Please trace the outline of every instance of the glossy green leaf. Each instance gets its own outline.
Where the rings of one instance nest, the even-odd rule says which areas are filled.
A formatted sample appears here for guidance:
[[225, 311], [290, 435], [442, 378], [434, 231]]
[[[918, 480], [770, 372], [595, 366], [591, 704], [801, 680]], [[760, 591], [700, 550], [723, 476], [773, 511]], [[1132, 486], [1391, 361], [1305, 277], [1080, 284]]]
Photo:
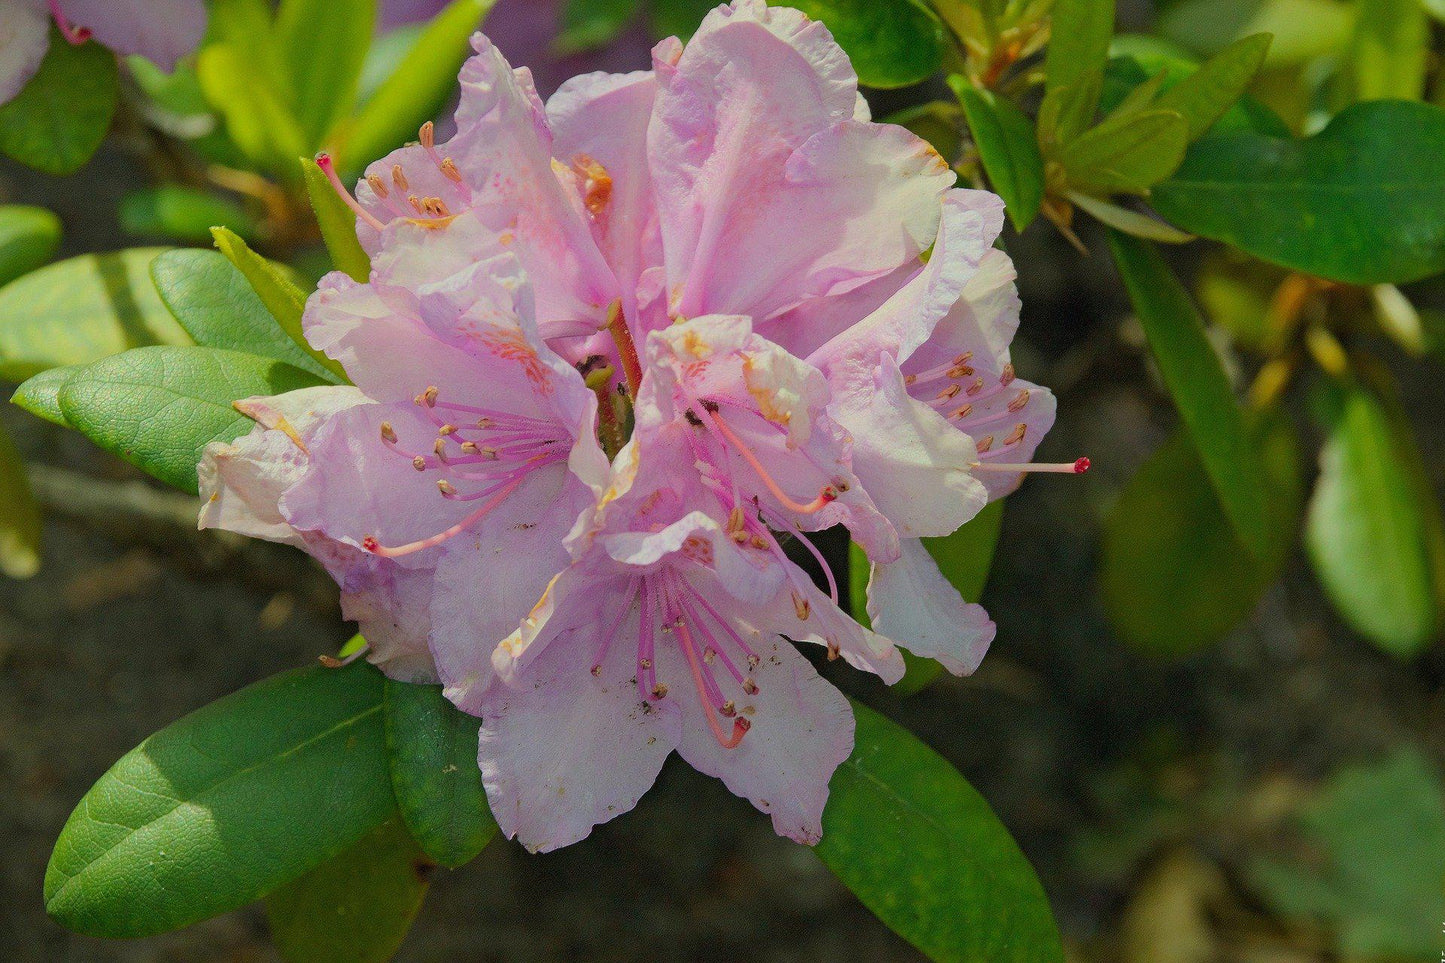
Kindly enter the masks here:
[[314, 361], [341, 381], [349, 383], [343, 368], [336, 362], [310, 346], [303, 333], [302, 324], [306, 295], [294, 281], [287, 270], [252, 251], [241, 238], [224, 229], [213, 230], [216, 247], [245, 277], [283, 332]]
[[92, 936], [131, 937], [166, 932], [250, 903], [346, 850], [396, 814], [387, 771], [382, 714], [382, 675], [366, 663], [339, 669], [308, 668], [280, 674], [207, 705], [153, 735], [119, 760], [86, 794], [62, 830], [44, 879], [46, 912], [67, 928]]
[[16, 382], [55, 366], [89, 363], [126, 349], [151, 344], [184, 344], [190, 341], [157, 295], [148, 270], [159, 249], [146, 248], [72, 258], [41, 268], [0, 289], [0, 376]]
[[1085, 191], [1147, 193], [1151, 186], [1166, 178], [1178, 168], [1188, 142], [1188, 124], [1178, 112], [1151, 109], [1126, 116], [1111, 116], [1060, 149], [1058, 156], [1069, 184]]
[[[1108, 46], [1114, 30], [1115, 0], [1056, 0], [1052, 8], [1050, 40], [1046, 52], [1044, 66], [1047, 93], [1075, 83], [1102, 70], [1108, 55]], [[1088, 113], [1092, 114], [1094, 105], [1090, 105]]]
[[952, 766], [902, 727], [855, 702], [856, 731], [854, 753], [834, 772], [817, 854], [879, 919], [938, 963], [1063, 963], [1063, 949], [1046, 897], [1031, 866], [989, 806]]
[[641, 0], [567, 0], [563, 13], [559, 32], [553, 41], [553, 52], [559, 56], [567, 56], [602, 47], [613, 41], [638, 14]]
[[1306, 546], [1316, 573], [1340, 613], [1357, 631], [1396, 656], [1408, 657], [1419, 652], [1436, 637], [1437, 619], [1424, 508], [1397, 447], [1414, 443], [1392, 424], [1379, 400], [1360, 387], [1336, 382], [1322, 391], [1316, 407], [1328, 435], [1320, 456], [1320, 476], [1309, 505], [1306, 528]]
[[[410, 53], [363, 107], [353, 122], [333, 132], [341, 168], [356, 171], [414, 137], [419, 126], [439, 113], [454, 90], [459, 67], [471, 52], [470, 38], [495, 0], [453, 0], [428, 26]], [[307, 153], [299, 150], [292, 157]]]
[[308, 195], [334, 267], [344, 272], [354, 280], [365, 283], [370, 278], [370, 257], [361, 245], [356, 232], [356, 215], [335, 191], [315, 160], [303, 157], [301, 161]]
[[369, 833], [344, 852], [270, 894], [264, 904], [275, 947], [287, 963], [386, 963], [401, 946], [425, 898], [433, 865], [408, 834], [400, 819], [393, 819]]
[[1207, 136], [1194, 144], [1175, 176], [1153, 188], [1150, 202], [1169, 222], [1192, 233], [1225, 242], [1264, 260], [1334, 280], [1358, 284], [1402, 283], [1445, 271], [1445, 205], [1441, 205], [1439, 185], [1445, 181], [1445, 111], [1431, 105], [1399, 101], [1373, 101], [1354, 105], [1339, 113], [1323, 131], [1309, 139], [1291, 140], [1246, 133]]
[[89, 160], [104, 138], [114, 113], [118, 95], [118, 78], [114, 56], [94, 41], [78, 46], [68, 43], [52, 27], [49, 48], [38, 71], [18, 95], [0, 108], [0, 152], [37, 170], [58, 176], [73, 173]]
[[38, 571], [40, 564], [40, 543], [41, 523], [40, 514], [30, 489], [24, 462], [4, 426], [0, 423], [0, 575], [12, 578], [29, 578]]
[[1036, 216], [1043, 196], [1044, 184], [1043, 162], [1033, 124], [1012, 102], [989, 91], [976, 89], [958, 76], [948, 78], [962, 104], [985, 171], [993, 188], [1003, 199], [1015, 229], [1022, 231]]
[[1249, 615], [1282, 568], [1295, 539], [1303, 498], [1301, 466], [1297, 444], [1288, 421], [1277, 413], [1264, 419], [1250, 431], [1266, 470], [1269, 543], [1265, 556], [1256, 559], [1234, 533], [1189, 438], [1178, 432], [1147, 460], [1129, 480], [1105, 524], [1099, 591], [1104, 608], [1122, 639], [1148, 655], [1178, 657], [1214, 644]]
[[1187, 76], [1163, 91], [1153, 104], [1156, 108], [1176, 111], [1187, 120], [1189, 141], [1197, 139], [1211, 127], [1239, 100], [1262, 65], [1269, 49], [1270, 37], [1266, 34], [1256, 34], [1234, 42]]
[[279, 360], [328, 380], [333, 380], [332, 374], [297, 345], [282, 329], [244, 275], [220, 252], [207, 250], [182, 249], [164, 252], [152, 262], [151, 271], [158, 293], [181, 325], [198, 345], [247, 352], [261, 357]]
[[1421, 0], [1359, 0], [1350, 57], [1356, 98], [1360, 100], [1391, 98], [1418, 100], [1423, 95], [1430, 47], [1430, 31], [1426, 11]]
[[212, 226], [226, 226], [242, 237], [252, 237], [256, 229], [255, 220], [234, 202], [205, 191], [176, 185], [165, 185], [132, 192], [123, 199], [119, 211], [122, 228], [132, 235], [154, 236], [187, 241], [210, 241]]
[[0, 285], [4, 285], [40, 267], [50, 260], [58, 247], [61, 235], [61, 225], [57, 216], [44, 208], [26, 205], [2, 205], [0, 209]]
[[920, 82], [938, 71], [942, 64], [945, 47], [944, 27], [936, 15], [918, 0], [790, 0], [789, 5], [824, 23], [849, 57], [861, 83], [872, 87], [893, 88]]
[[157, 346], [123, 352], [79, 370], [61, 388], [57, 399], [68, 423], [100, 446], [180, 490], [197, 492], [197, 469], [204, 446], [214, 441], [230, 441], [250, 431], [254, 423], [233, 408], [234, 400], [269, 395], [324, 383], [314, 375], [278, 361], [249, 354], [213, 348]]
[[429, 857], [442, 866], [457, 867], [475, 858], [498, 831], [490, 814], [478, 766], [479, 720], [460, 712], [443, 696], [440, 687], [387, 681], [385, 694], [387, 739], [393, 786], [401, 813], [409, 832]]
[[59, 406], [58, 395], [60, 389], [74, 372], [83, 369], [84, 365], [54, 367], [31, 377], [23, 382], [12, 395], [11, 402], [36, 416], [63, 427], [70, 427]]
[[[972, 519], [950, 535], [922, 540], [945, 577], [957, 589], [966, 601], [979, 603], [991, 566], [1002, 526], [1003, 502], [997, 501], [986, 506]], [[866, 608], [866, 590], [870, 575], [870, 562], [861, 547], [854, 543], [849, 546], [849, 594], [851, 613], [861, 625], [872, 627]], [[945, 670], [936, 660], [915, 656], [904, 649], [905, 677], [892, 687], [892, 691], [904, 695], [916, 693], [934, 682]]]
[[1440, 920], [1445, 919], [1445, 888], [1441, 887], [1442, 858], [1445, 848], [1445, 787], [1434, 764], [1414, 747], [1402, 747], [1378, 762], [1349, 767], [1337, 773], [1307, 805], [1297, 821], [1299, 844], [1294, 860], [1256, 855], [1249, 866], [1249, 877], [1279, 916], [1326, 921], [1334, 932], [1336, 948], [1343, 959], [1433, 960], [1440, 951]]
[[314, 149], [324, 146], [324, 139], [335, 124], [350, 113], [356, 104], [359, 79], [375, 28], [377, 0], [282, 0], [277, 10], [275, 25], [276, 42], [289, 79], [293, 110], [307, 147]]
[[1257, 449], [1248, 437], [1221, 361], [1205, 335], [1203, 324], [1187, 293], [1153, 245], [1111, 229], [1108, 234], [1110, 248], [1150, 345], [1151, 351], [1226, 513], [1243, 542], [1257, 558], [1268, 557], [1269, 535], [1263, 490], [1265, 477]]

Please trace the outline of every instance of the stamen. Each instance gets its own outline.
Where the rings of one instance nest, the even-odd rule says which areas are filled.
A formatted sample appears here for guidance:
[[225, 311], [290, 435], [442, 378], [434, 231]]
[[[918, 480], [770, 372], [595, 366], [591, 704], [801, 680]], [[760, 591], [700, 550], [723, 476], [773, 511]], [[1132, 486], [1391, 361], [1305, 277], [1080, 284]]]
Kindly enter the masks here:
[[717, 709], [708, 693], [701, 664], [687, 624], [685, 620], [679, 620], [676, 625], [678, 634], [687, 658], [698, 696], [703, 708], [709, 727], [720, 746], [726, 749], [733, 749], [740, 743], [751, 726], [747, 719], [735, 718], [731, 734], [726, 733], [717, 717]]
[[335, 169], [333, 160], [329, 154], [325, 152], [316, 154], [315, 161], [326, 177], [333, 189], [338, 195], [356, 214], [361, 219], [378, 231], [384, 231], [386, 225], [363, 207], [350, 192], [341, 181]]
[[970, 467], [975, 471], [1010, 473], [1024, 473], [1028, 472], [1051, 473], [1082, 474], [1089, 470], [1091, 463], [1087, 457], [1082, 457], [1071, 463], [1044, 463], [1010, 464], [975, 462]]
[[484, 517], [514, 492], [527, 478], [525, 471], [503, 487], [501, 491], [475, 511], [459, 522], [440, 533], [421, 540], [394, 547], [382, 546], [374, 536], [367, 536], [362, 543], [364, 549], [373, 554], [388, 558], [396, 558], [434, 547], [459, 534]]
[[441, 173], [448, 179], [456, 183], [460, 184], [463, 180], [462, 176], [453, 159], [447, 156], [439, 166]]
[[381, 177], [375, 174], [369, 174], [366, 179], [373, 192], [381, 199], [385, 200], [389, 198], [389, 191]]
[[410, 185], [400, 164], [394, 164], [391, 171], [392, 177], [392, 181], [397, 190], [404, 193], [409, 191]]
[[57, 27], [66, 41], [72, 45], [80, 46], [90, 39], [92, 32], [89, 28], [79, 27], [71, 23], [65, 15], [58, 0], [49, 0], [48, 6]]
[[800, 503], [788, 496], [766, 470], [756, 456], [732, 430], [718, 412], [708, 411], [710, 420], [753, 468], [770, 492], [789, 510], [802, 514], [813, 514], [819, 511], [838, 498], [837, 491], [830, 485], [825, 485], [813, 502], [805, 504]]
[[422, 124], [419, 130], [419, 140], [423, 147], [429, 150], [433, 148], [435, 143], [434, 134], [434, 122], [429, 120]]

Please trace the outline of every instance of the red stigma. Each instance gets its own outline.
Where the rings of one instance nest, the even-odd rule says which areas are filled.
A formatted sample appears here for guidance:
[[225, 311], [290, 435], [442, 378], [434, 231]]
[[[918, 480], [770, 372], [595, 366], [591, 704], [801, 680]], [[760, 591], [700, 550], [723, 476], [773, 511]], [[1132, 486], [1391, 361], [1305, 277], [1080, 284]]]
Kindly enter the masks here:
[[1082, 474], [1088, 471], [1091, 466], [1090, 459], [1086, 457], [1080, 457], [1075, 461], [1073, 470], [1075, 474]]
[[362, 541], [362, 546], [367, 552], [376, 553], [380, 546], [378, 540], [373, 536], [366, 536]]

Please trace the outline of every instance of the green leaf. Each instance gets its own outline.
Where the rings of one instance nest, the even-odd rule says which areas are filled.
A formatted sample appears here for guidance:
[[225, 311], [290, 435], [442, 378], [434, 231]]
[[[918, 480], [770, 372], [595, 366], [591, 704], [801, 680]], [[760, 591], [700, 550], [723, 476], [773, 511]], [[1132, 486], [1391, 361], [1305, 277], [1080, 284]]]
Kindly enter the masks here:
[[1058, 157], [1069, 184], [1085, 191], [1147, 193], [1149, 188], [1174, 172], [1182, 161], [1188, 138], [1188, 125], [1181, 115], [1173, 111], [1152, 109], [1123, 116], [1111, 116], [1060, 149]]
[[119, 213], [122, 228], [130, 234], [155, 236], [190, 241], [209, 241], [212, 226], [226, 226], [242, 237], [253, 237], [257, 224], [238, 204], [205, 191], [176, 185], [166, 185], [132, 192], [121, 201]]
[[823, 821], [823, 836], [815, 851], [842, 881], [886, 924], [938, 963], [1062, 963], [1065, 955], [1045, 894], [1030, 864], [984, 800], [949, 763], [900, 726], [854, 702], [857, 723], [854, 752], [834, 773]]
[[[1126, 55], [1112, 57], [1106, 67], [1101, 105], [1104, 110], [1111, 110], [1125, 98], [1130, 91], [1162, 71], [1167, 75], [1162, 89], [1167, 92], [1194, 74], [1199, 68], [1199, 62], [1191, 57], [1174, 57], [1130, 41], [1155, 38], [1138, 38], [1131, 35], [1116, 39], [1115, 48], [1128, 51]], [[1243, 94], [1208, 129], [1215, 135], [1242, 130], [1282, 137], [1290, 137], [1289, 127], [1270, 109], [1248, 94]]]
[[900, 125], [927, 141], [950, 165], [959, 158], [962, 144], [963, 111], [957, 102], [935, 100], [912, 106], [885, 116], [881, 121]]
[[161, 343], [182, 344], [190, 341], [160, 299], [149, 276], [149, 265], [161, 249], [147, 248], [77, 257], [46, 266], [0, 288], [0, 376], [16, 382], [55, 366], [89, 363], [132, 347]]
[[360, 76], [375, 28], [378, 0], [282, 0], [276, 13], [275, 32], [281, 57], [288, 74], [294, 113], [308, 148], [318, 149], [335, 124], [350, 113], [356, 104]]
[[1414, 443], [1392, 423], [1380, 401], [1359, 386], [1341, 382], [1328, 385], [1317, 400], [1317, 410], [1328, 435], [1320, 456], [1320, 476], [1308, 508], [1305, 540], [1311, 562], [1329, 596], [1350, 625], [1385, 650], [1401, 657], [1413, 656], [1425, 648], [1436, 636], [1437, 617], [1424, 508], [1398, 449]]
[[1363, 100], [1391, 98], [1418, 100], [1423, 95], [1430, 47], [1430, 30], [1426, 12], [1421, 0], [1359, 0], [1351, 56], [1356, 99]]
[[[1056, 0], [1052, 9], [1050, 39], [1046, 52], [1044, 66], [1047, 93], [1072, 85], [1102, 70], [1108, 55], [1108, 46], [1114, 30], [1115, 8], [1114, 0]], [[1093, 114], [1095, 103], [1088, 105], [1088, 113]]]
[[[455, 88], [457, 73], [471, 50], [469, 39], [495, 0], [453, 0], [427, 27], [415, 46], [391, 76], [360, 111], [353, 122], [333, 131], [339, 166], [346, 170], [358, 169], [414, 137], [419, 125], [438, 114]], [[297, 150], [292, 157], [307, 153]]]
[[895, 88], [920, 82], [941, 69], [945, 47], [945, 35], [942, 23], [930, 9], [915, 0], [790, 0], [789, 5], [824, 23], [851, 60], [861, 84], [881, 88]]
[[1111, 229], [1108, 233], [1109, 244], [1160, 371], [1226, 513], [1242, 541], [1256, 557], [1268, 557], [1269, 535], [1263, 491], [1265, 478], [1256, 447], [1251, 443], [1219, 358], [1205, 335], [1203, 324], [1186, 291], [1151, 244]]
[[1348, 959], [1434, 959], [1439, 951], [1440, 920], [1445, 917], [1441, 854], [1445, 852], [1445, 788], [1433, 764], [1413, 747], [1402, 747], [1380, 762], [1347, 768], [1336, 774], [1300, 816], [1300, 855], [1292, 861], [1257, 856], [1249, 866], [1249, 877], [1281, 916], [1322, 918], [1333, 926], [1340, 955]]
[[1193, 235], [1180, 231], [1157, 219], [1099, 198], [1073, 191], [1066, 191], [1065, 197], [1080, 208], [1108, 226], [1133, 236], [1166, 243], [1181, 244], [1195, 239]]
[[18, 579], [29, 578], [39, 571], [41, 522], [40, 513], [31, 492], [23, 460], [4, 427], [0, 423], [0, 575]]
[[212, 441], [229, 442], [250, 430], [254, 423], [232, 407], [234, 401], [250, 397], [272, 395], [323, 383], [314, 375], [278, 361], [244, 353], [212, 348], [158, 346], [134, 349], [97, 362], [74, 373], [59, 391], [58, 400], [67, 422], [98, 445], [180, 490], [196, 493], [198, 486], [196, 470], [204, 447]]
[[301, 162], [309, 199], [321, 230], [323, 239], [336, 269], [344, 272], [354, 280], [364, 283], [370, 278], [370, 257], [361, 245], [356, 232], [356, 215], [335, 191], [315, 160], [302, 157]]
[[1278, 576], [1294, 543], [1303, 500], [1301, 464], [1296, 439], [1287, 419], [1272, 412], [1252, 428], [1250, 438], [1258, 447], [1266, 471], [1269, 544], [1265, 557], [1255, 558], [1234, 533], [1188, 437], [1178, 432], [1148, 459], [1129, 480], [1106, 521], [1100, 572], [1100, 595], [1106, 611], [1123, 641], [1150, 655], [1174, 657], [1188, 654], [1216, 643], [1252, 612], [1265, 590]]
[[49, 48], [38, 71], [20, 93], [0, 108], [0, 152], [33, 168], [52, 175], [67, 175], [79, 169], [96, 151], [109, 128], [118, 97], [118, 78], [114, 56], [94, 41], [78, 46], [69, 43], [52, 27]]
[[1158, 23], [1159, 33], [1204, 54], [1216, 53], [1238, 38], [1259, 33], [1270, 33], [1273, 38], [1266, 64], [1272, 66], [1296, 64], [1322, 56], [1338, 53], [1348, 43], [1355, 15], [1353, 4], [1327, 0], [1179, 0], [1161, 11]]
[[1036, 217], [1043, 196], [1044, 184], [1043, 162], [1033, 124], [1012, 102], [989, 91], [976, 89], [956, 75], [948, 78], [962, 104], [985, 171], [993, 188], [1003, 199], [1015, 229], [1021, 231]]
[[1153, 104], [1156, 108], [1176, 111], [1187, 120], [1189, 141], [1196, 140], [1219, 120], [1242, 96], [1263, 63], [1270, 45], [1270, 35], [1256, 34], [1236, 41], [1184, 78], [1164, 91]]
[[413, 51], [427, 25], [424, 21], [419, 23], [408, 23], [378, 34], [371, 44], [358, 81], [358, 104], [365, 105], [386, 80], [396, 71], [407, 56]]
[[228, 230], [218, 228], [212, 232], [218, 249], [247, 279], [262, 303], [271, 314], [284, 333], [314, 361], [344, 383], [349, 383], [344, 370], [338, 363], [310, 346], [303, 333], [302, 324], [306, 295], [291, 279], [287, 271], [251, 250], [243, 240]]
[[26, 205], [2, 205], [0, 209], [0, 285], [4, 285], [40, 267], [51, 259], [58, 247], [61, 235], [61, 225], [57, 215], [43, 208]]
[[1439, 202], [1439, 185], [1445, 181], [1445, 111], [1431, 105], [1399, 101], [1376, 101], [1349, 106], [1316, 136], [1299, 141], [1246, 133], [1204, 137], [1191, 148], [1180, 170], [1151, 191], [1151, 203], [1169, 222], [1192, 233], [1228, 243], [1266, 261], [1330, 279], [1358, 284], [1403, 283], [1445, 271], [1445, 209]]
[[1103, 87], [1103, 72], [1095, 70], [1088, 73], [1071, 83], [1053, 88], [1046, 93], [1040, 105], [1037, 120], [1039, 143], [1042, 151], [1048, 156], [1053, 157], [1060, 147], [1071, 142], [1082, 134], [1092, 123], [1097, 112]]
[[349, 849], [272, 893], [264, 903], [276, 949], [287, 963], [386, 963], [400, 948], [425, 898], [433, 866], [409, 835], [399, 819], [392, 819], [363, 837]]
[[568, 56], [602, 47], [613, 41], [638, 14], [639, 0], [568, 0], [562, 14], [560, 30], [553, 41], [552, 50], [556, 56]]
[[333, 380], [333, 375], [296, 344], [281, 328], [244, 275], [218, 251], [182, 249], [164, 252], [152, 262], [151, 273], [162, 300], [198, 345], [246, 352], [266, 358], [279, 360], [328, 380]]
[[676, 36], [685, 42], [696, 31], [705, 15], [718, 5], [713, 0], [650, 0], [647, 4], [651, 35], [660, 38]]
[[63, 427], [70, 427], [59, 406], [58, 395], [60, 389], [70, 377], [85, 365], [75, 365], [52, 368], [30, 377], [19, 386], [11, 398], [12, 403], [41, 418]]
[[478, 738], [480, 721], [457, 710], [442, 694], [441, 687], [387, 681], [385, 695], [386, 727], [393, 787], [401, 813], [409, 832], [432, 861], [449, 868], [460, 866], [476, 857], [496, 833], [497, 826], [490, 815], [478, 766]]
[[120, 759], [86, 794], [62, 830], [44, 879], [46, 912], [67, 928], [88, 935], [113, 938], [144, 936], [169, 931], [247, 904], [343, 852], [396, 814], [387, 771], [382, 720], [382, 675], [369, 665], [360, 663], [341, 669], [306, 668], [277, 675], [205, 706], [158, 732]]
[[[922, 540], [944, 576], [960, 593], [966, 601], [979, 603], [991, 567], [1002, 524], [1002, 500], [987, 505], [972, 519], [950, 535]], [[870, 575], [870, 562], [861, 547], [854, 543], [850, 545], [849, 570], [849, 595], [852, 614], [861, 625], [872, 628], [866, 608], [866, 589]], [[906, 669], [905, 677], [892, 687], [893, 692], [903, 695], [913, 694], [933, 683], [945, 670], [936, 660], [915, 656], [903, 650]]]

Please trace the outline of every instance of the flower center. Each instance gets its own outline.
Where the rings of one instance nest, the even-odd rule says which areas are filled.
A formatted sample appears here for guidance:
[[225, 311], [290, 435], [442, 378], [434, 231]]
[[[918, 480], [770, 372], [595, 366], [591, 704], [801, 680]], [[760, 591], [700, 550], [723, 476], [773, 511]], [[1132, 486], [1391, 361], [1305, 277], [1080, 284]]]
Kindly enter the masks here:
[[367, 551], [385, 557], [398, 557], [436, 546], [471, 527], [504, 501], [536, 470], [567, 460], [570, 452], [557, 425], [534, 417], [441, 400], [438, 388], [431, 386], [413, 399], [437, 428], [437, 437], [430, 453], [411, 452], [402, 447], [391, 422], [383, 422], [379, 430], [383, 443], [399, 456], [407, 458], [418, 472], [436, 472], [438, 490], [442, 498], [458, 502], [483, 501], [482, 505], [463, 520], [431, 537], [397, 546], [383, 546], [371, 535], [362, 542]]
[[[369, 174], [366, 179], [373, 193], [385, 206], [392, 216], [384, 222], [358, 202], [341, 181], [332, 158], [327, 152], [316, 154], [315, 160], [336, 193], [358, 217], [377, 231], [383, 231], [390, 222], [400, 218], [425, 227], [440, 228], [450, 223], [456, 216], [445, 198], [438, 195], [420, 196], [412, 191], [411, 182], [401, 164], [394, 164], [391, 170], [390, 186], [379, 174]], [[428, 120], [419, 130], [419, 143], [448, 183], [441, 193], [450, 194], [454, 203], [463, 208], [471, 205], [472, 193], [451, 157], [444, 157], [435, 149], [434, 124]]]

